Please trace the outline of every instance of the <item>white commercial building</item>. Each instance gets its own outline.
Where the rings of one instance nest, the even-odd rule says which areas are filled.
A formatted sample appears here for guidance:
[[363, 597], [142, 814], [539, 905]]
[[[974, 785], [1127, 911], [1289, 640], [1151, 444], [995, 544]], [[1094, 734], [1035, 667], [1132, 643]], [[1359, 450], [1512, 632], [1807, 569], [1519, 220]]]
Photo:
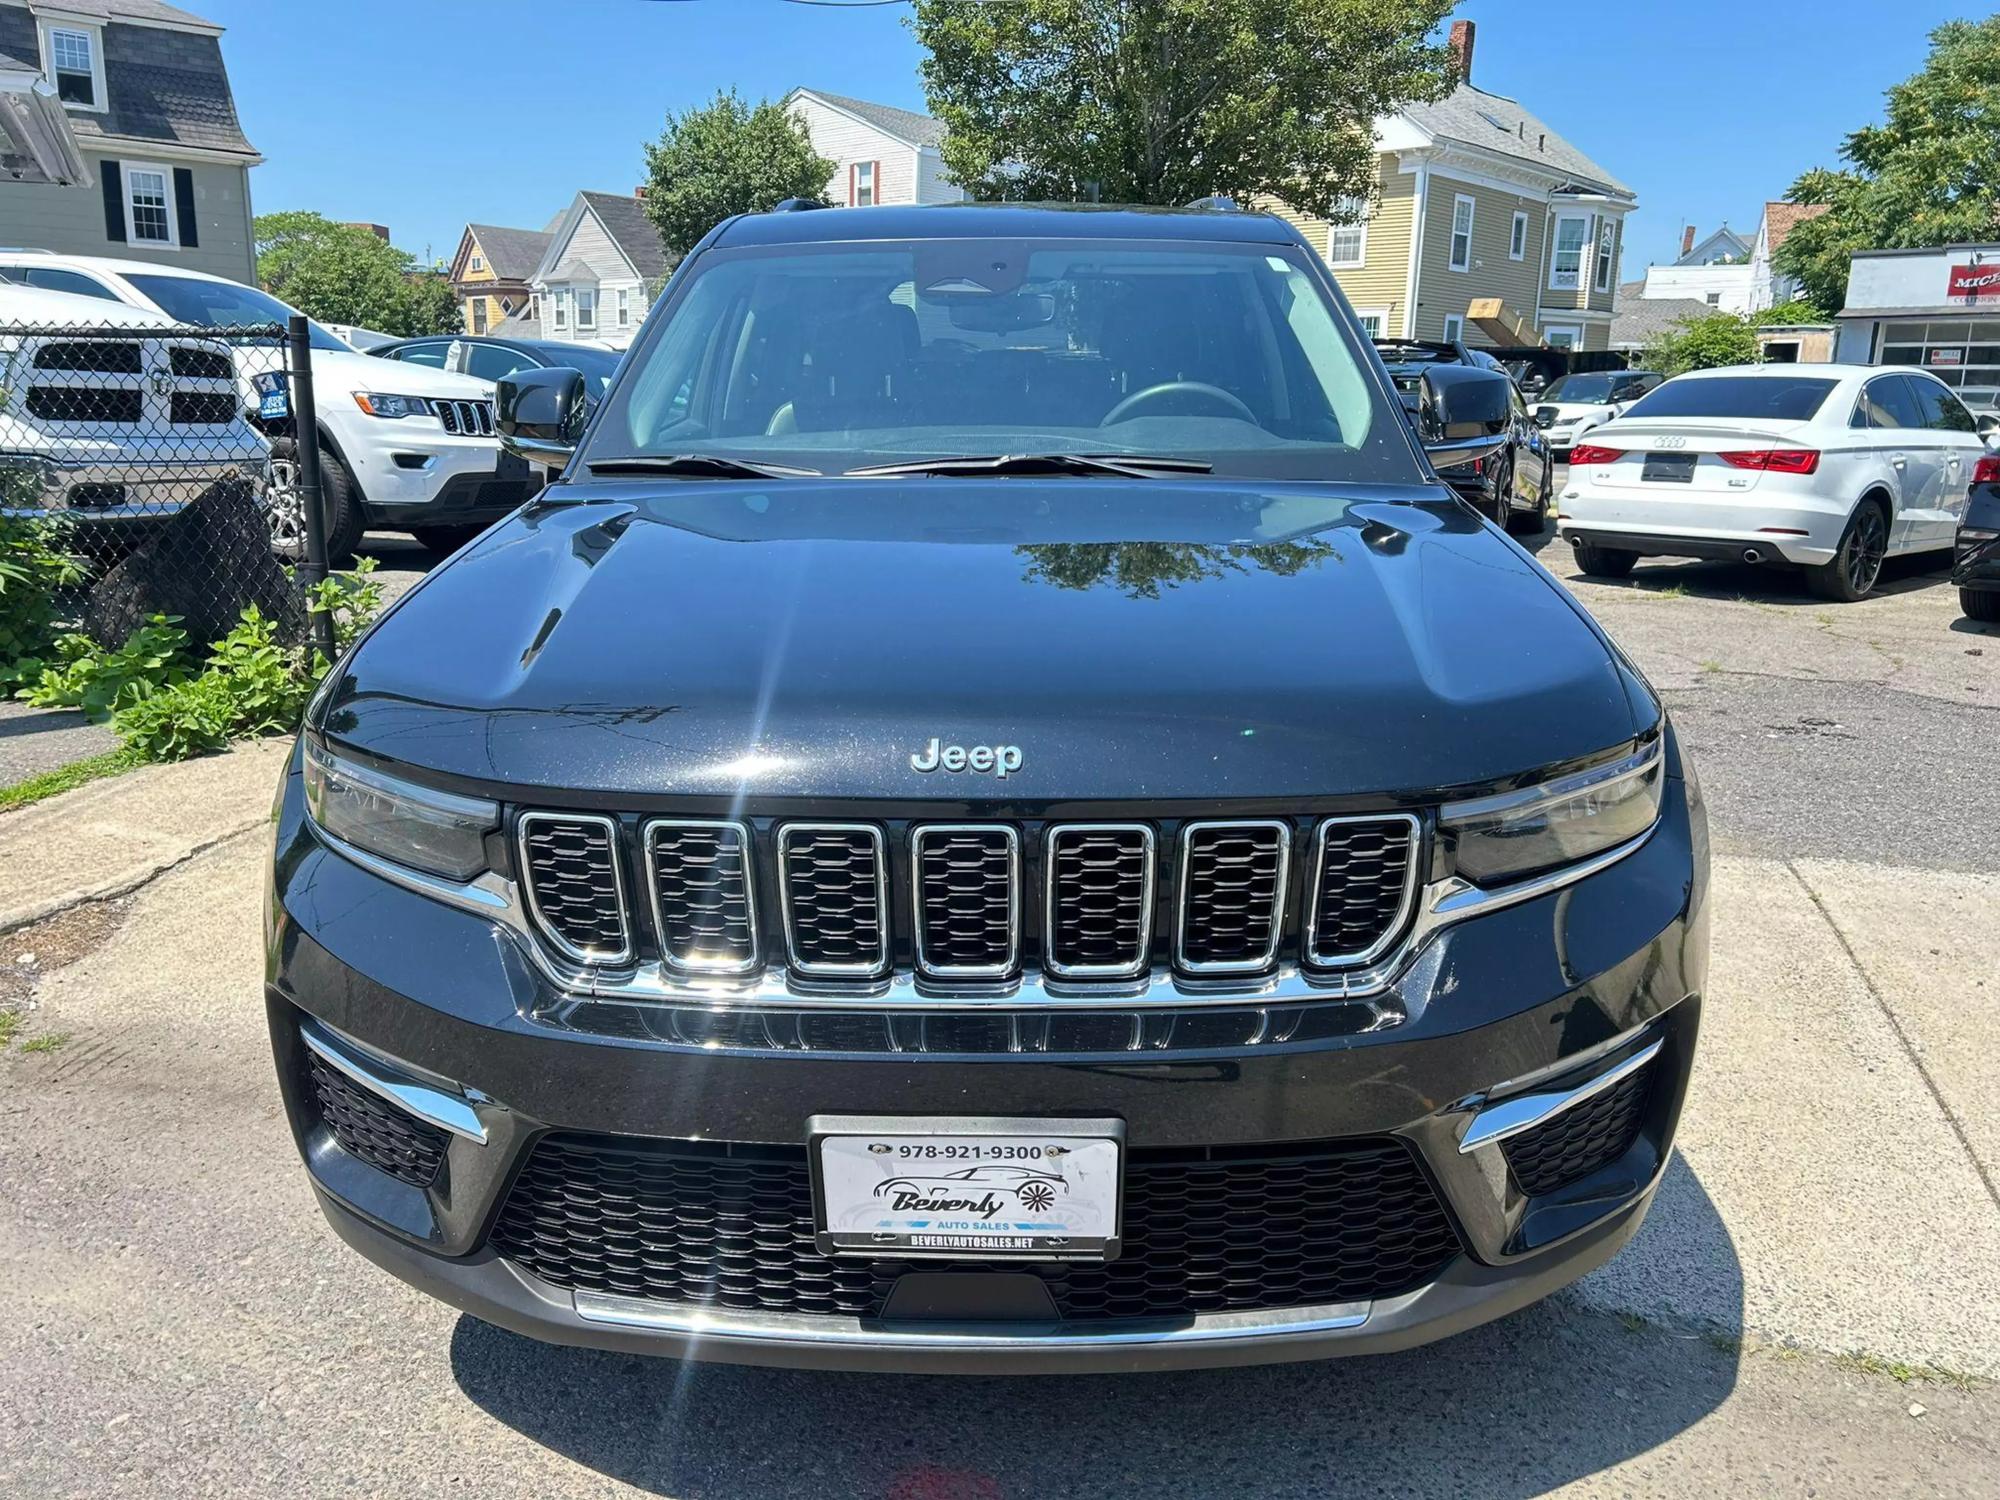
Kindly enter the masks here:
[[1993, 410], [2000, 395], [2000, 244], [1971, 244], [1928, 249], [1860, 251], [1852, 256], [1845, 308], [1839, 315], [1838, 361], [1923, 367], [1960, 391], [1968, 406]]

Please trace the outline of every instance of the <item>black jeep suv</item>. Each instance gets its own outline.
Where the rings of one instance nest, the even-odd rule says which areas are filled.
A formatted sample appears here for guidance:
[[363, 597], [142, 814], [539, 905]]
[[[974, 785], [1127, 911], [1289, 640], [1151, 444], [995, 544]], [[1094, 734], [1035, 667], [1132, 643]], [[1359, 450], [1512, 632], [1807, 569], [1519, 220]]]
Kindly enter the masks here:
[[1702, 797], [1655, 693], [1559, 585], [1435, 475], [1499, 440], [1431, 392], [1439, 430], [1430, 457], [1333, 280], [1290, 226], [1259, 214], [958, 206], [781, 212], [725, 222], [686, 259], [601, 403], [573, 371], [527, 370], [500, 385], [498, 423], [514, 448], [562, 469], [547, 491], [408, 592], [337, 667], [312, 706], [276, 808], [266, 995], [279, 1081], [304, 1164], [333, 1229], [366, 1257], [482, 1319], [556, 1342], [745, 1362], [956, 1371], [1100, 1370], [1291, 1359], [1410, 1346], [1518, 1309], [1604, 1262], [1635, 1233], [1666, 1164], [1694, 1052], [1708, 946]]

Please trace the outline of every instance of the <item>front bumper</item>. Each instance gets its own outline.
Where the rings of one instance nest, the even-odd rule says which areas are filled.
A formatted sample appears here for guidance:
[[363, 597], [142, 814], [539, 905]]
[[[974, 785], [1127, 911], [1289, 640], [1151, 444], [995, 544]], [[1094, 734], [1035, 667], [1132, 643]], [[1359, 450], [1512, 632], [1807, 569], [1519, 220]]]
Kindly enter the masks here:
[[386, 420], [363, 417], [345, 425], [334, 436], [343, 458], [361, 488], [369, 524], [389, 528], [491, 522], [509, 513], [541, 488], [541, 475], [523, 460], [502, 450], [496, 438], [446, 433], [433, 418]]
[[[1254, 1003], [1275, 1019], [1232, 1046], [1143, 1027], [1145, 1047], [981, 1054], [926, 1050], [929, 1020], [890, 1019], [894, 1047], [781, 1047], [777, 1022], [701, 1044], [658, 1007], [627, 1006], [628, 1024], [605, 1025], [590, 1004], [564, 999], [503, 929], [372, 874], [326, 848], [303, 819], [294, 768], [282, 796], [267, 931], [269, 1016], [280, 1082], [297, 1141], [331, 1224], [357, 1250], [404, 1279], [485, 1320], [554, 1342], [732, 1362], [862, 1369], [1004, 1372], [1117, 1370], [1253, 1363], [1397, 1349], [1452, 1333], [1527, 1305], [1607, 1260], [1639, 1226], [1668, 1157], [1697, 1037], [1707, 941], [1705, 828], [1692, 783], [1671, 779], [1663, 823], [1639, 850], [1585, 882], [1438, 932], [1395, 983], [1400, 1024], [1349, 1033], [1277, 1023], [1275, 1017], [1343, 1002], [1261, 993]], [[1449, 1219], [1459, 1250], [1422, 1282], [1372, 1297], [1161, 1318], [1017, 1321], [797, 1313], [745, 1298], [657, 1300], [558, 1286], [497, 1252], [496, 1227], [539, 1142], [576, 1136], [720, 1152], [796, 1152], [814, 1113], [880, 1114], [886, 1108], [913, 1116], [1024, 1115], [1117, 1117], [1135, 1153], [1384, 1140], [1406, 1146]], [[1637, 1060], [1653, 1071], [1640, 1126], [1622, 1153], [1560, 1189], [1529, 1196], [1510, 1169], [1504, 1133]], [[313, 1045], [445, 1129], [442, 1171], [426, 1186], [400, 1180], [350, 1154], [326, 1125], [305, 1077]], [[798, 1226], [759, 1219], [758, 1238], [783, 1237]]]
[[10, 518], [43, 518], [60, 515], [84, 526], [132, 526], [168, 519], [221, 482], [240, 481], [263, 487], [269, 455], [262, 448], [232, 447], [222, 450], [167, 458], [141, 459], [115, 454], [57, 459], [35, 454], [0, 454], [0, 473], [24, 472], [34, 477], [24, 505], [21, 491], [10, 491], [11, 503], [0, 507], [0, 514]]
[[1951, 583], [1962, 589], [1984, 591], [2000, 591], [2000, 535], [1988, 527], [1972, 528], [1961, 527], [1956, 536]]

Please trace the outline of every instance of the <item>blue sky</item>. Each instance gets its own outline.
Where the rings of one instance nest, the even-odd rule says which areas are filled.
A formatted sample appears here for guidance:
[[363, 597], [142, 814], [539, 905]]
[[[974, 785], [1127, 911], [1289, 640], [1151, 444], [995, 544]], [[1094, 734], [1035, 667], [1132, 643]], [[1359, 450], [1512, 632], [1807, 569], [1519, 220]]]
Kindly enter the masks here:
[[[920, 110], [919, 53], [896, 6], [844, 9], [760, 0], [564, 0], [343, 0], [337, 7], [298, 0], [186, 0], [188, 7], [229, 28], [223, 43], [246, 132], [268, 160], [251, 177], [256, 209], [314, 208], [335, 218], [386, 223], [400, 248], [449, 258], [466, 220], [539, 227], [580, 189], [629, 190], [642, 179], [641, 142], [658, 135], [665, 113], [703, 101], [722, 85], [776, 98], [799, 83]], [[1709, 0], [1546, 7], [1521, 0], [1467, 0], [1456, 14], [1479, 22], [1474, 81], [1518, 99], [1638, 191], [1641, 208], [1629, 221], [1624, 277], [1672, 256], [1684, 220], [1708, 230], [1723, 220], [1752, 233], [1763, 200], [1779, 196], [1802, 168], [1833, 163], [1842, 136], [1880, 114], [1882, 90], [1921, 66], [1928, 30], [1965, 9], [1929, 0], [1785, 0], [1765, 5]]]

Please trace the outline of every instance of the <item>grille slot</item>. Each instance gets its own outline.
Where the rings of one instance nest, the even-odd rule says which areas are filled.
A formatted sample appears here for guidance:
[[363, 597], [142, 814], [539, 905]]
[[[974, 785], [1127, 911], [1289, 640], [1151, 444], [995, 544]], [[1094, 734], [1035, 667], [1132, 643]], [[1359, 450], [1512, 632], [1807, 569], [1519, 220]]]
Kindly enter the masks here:
[[1280, 941], [1289, 855], [1290, 827], [1278, 821], [1190, 822], [1182, 834], [1180, 909], [1177, 958], [1180, 968], [1195, 974], [1256, 973], [1272, 964]]
[[689, 1306], [830, 1316], [876, 1317], [903, 1272], [1024, 1271], [1042, 1277], [1064, 1319], [1093, 1321], [1297, 1307], [1398, 1295], [1430, 1281], [1459, 1253], [1459, 1241], [1434, 1191], [1405, 1145], [1378, 1139], [1313, 1142], [1295, 1147], [1226, 1147], [1194, 1152], [1133, 1150], [1126, 1165], [1122, 1255], [1108, 1264], [920, 1263], [826, 1258], [815, 1247], [810, 1176], [804, 1149], [615, 1139], [562, 1134], [541, 1138], [502, 1208], [492, 1239], [498, 1252], [554, 1285]]
[[227, 351], [177, 345], [169, 348], [169, 361], [171, 372], [177, 376], [196, 378], [231, 379], [234, 375], [233, 361]]
[[746, 825], [725, 821], [662, 821], [647, 824], [644, 837], [653, 914], [663, 957], [670, 966], [695, 973], [740, 974], [755, 969], [759, 960], [754, 889], [750, 866], [750, 834]]
[[363, 1088], [310, 1049], [305, 1056], [308, 1079], [322, 1119], [339, 1144], [354, 1157], [415, 1187], [427, 1187], [436, 1180], [443, 1162], [447, 1141], [445, 1131], [414, 1117], [369, 1090]]
[[880, 829], [870, 824], [800, 824], [783, 825], [778, 834], [780, 886], [786, 943], [792, 967], [803, 975], [822, 977], [871, 977], [887, 971], [890, 959], [885, 848]]
[[1058, 827], [1047, 835], [1047, 905], [1044, 960], [1051, 974], [1072, 978], [1127, 978], [1145, 970], [1150, 956], [1155, 877], [1155, 851], [1153, 829], [1142, 824]]
[[1651, 1094], [1655, 1063], [1650, 1063], [1613, 1086], [1540, 1125], [1505, 1140], [1502, 1152], [1523, 1193], [1532, 1196], [1553, 1192], [1579, 1181], [1623, 1156], [1637, 1139]]
[[1019, 846], [1014, 828], [1006, 825], [933, 825], [914, 829], [911, 839], [917, 966], [929, 975], [957, 978], [998, 978], [1013, 972], [1019, 957]]
[[434, 399], [429, 403], [445, 432], [463, 435], [484, 436], [492, 435], [495, 431], [492, 407], [489, 402], [467, 399]]
[[80, 340], [44, 343], [35, 353], [32, 367], [43, 370], [137, 375], [143, 371], [141, 347], [138, 343], [102, 340]]
[[170, 422], [181, 425], [217, 425], [226, 424], [234, 420], [238, 407], [238, 399], [233, 393], [175, 392], [170, 397]]
[[519, 845], [530, 911], [550, 941], [568, 957], [581, 963], [610, 964], [630, 960], [633, 952], [626, 915], [616, 824], [609, 818], [592, 814], [523, 813], [519, 820]]
[[1419, 823], [1413, 815], [1329, 819], [1321, 824], [1316, 838], [1312, 885], [1307, 901], [1304, 949], [1308, 963], [1328, 965], [1363, 964], [1381, 955], [1402, 932], [1414, 907], [1418, 878]]
[[27, 390], [26, 407], [33, 416], [52, 422], [137, 424], [144, 416], [142, 393], [137, 388], [32, 385]]

